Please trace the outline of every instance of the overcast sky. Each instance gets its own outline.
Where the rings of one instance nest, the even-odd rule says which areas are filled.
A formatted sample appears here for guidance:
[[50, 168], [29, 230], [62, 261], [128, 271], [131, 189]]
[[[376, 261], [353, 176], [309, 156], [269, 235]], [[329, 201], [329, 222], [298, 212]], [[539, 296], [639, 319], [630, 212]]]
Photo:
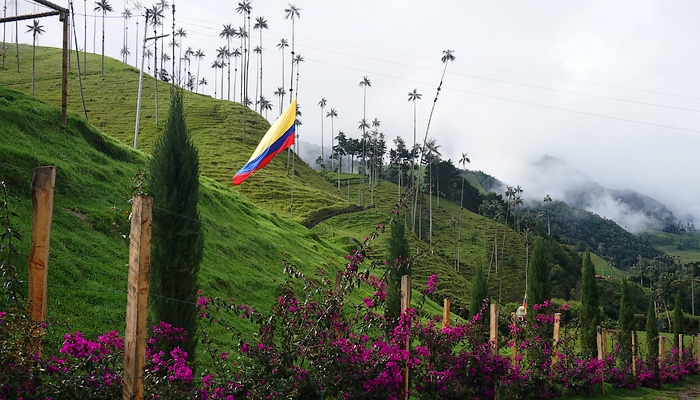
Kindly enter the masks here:
[[[415, 88], [424, 96], [417, 104], [418, 138], [422, 140], [443, 67], [440, 59], [444, 49], [454, 50], [455, 62], [449, 64], [429, 133], [440, 144], [443, 157], [458, 161], [462, 152], [468, 152], [472, 169], [482, 170], [507, 183], [523, 186], [526, 195], [541, 199], [545, 193], [528, 192], [526, 167], [545, 154], [560, 158], [606, 187], [635, 189], [666, 203], [681, 219], [690, 213], [700, 222], [700, 185], [696, 152], [700, 149], [700, 23], [700, 1], [466, 1], [296, 0], [292, 3], [300, 9], [300, 19], [296, 20], [295, 48], [306, 61], [300, 65], [299, 101], [303, 115], [300, 133], [303, 141], [320, 143], [321, 109], [316, 105], [323, 96], [339, 115], [334, 127], [352, 137], [359, 137], [358, 122], [363, 116], [363, 91], [357, 84], [366, 75], [373, 85], [367, 89], [367, 119], [378, 118], [388, 142], [401, 135], [410, 145], [413, 141], [413, 108], [406, 95]], [[182, 46], [205, 51], [200, 74], [210, 82], [205, 91], [213, 95], [214, 70], [210, 68], [217, 48], [227, 43], [218, 36], [224, 24], [243, 25], [242, 16], [235, 12], [235, 0], [176, 0], [176, 25], [188, 31]], [[252, 17], [264, 16], [270, 28], [263, 31], [264, 95], [277, 105], [273, 91], [282, 84], [282, 56], [276, 46], [282, 37], [291, 41], [291, 21], [283, 18], [289, 1], [252, 0]], [[106, 22], [108, 34], [107, 55], [120, 59], [124, 21], [119, 17], [125, 6], [134, 9], [132, 1], [110, 0], [116, 12]], [[42, 21], [47, 30], [39, 44], [59, 46], [60, 32], [56, 16]], [[135, 17], [129, 21], [130, 64], [135, 64]], [[93, 50], [93, 16], [88, 17], [88, 52]], [[40, 10], [25, 0], [19, 2], [20, 14]], [[285, 88], [289, 88], [289, 48], [285, 53]], [[77, 15], [79, 43], [83, 43], [83, 15]], [[251, 57], [251, 94], [254, 90], [255, 58]], [[324, 117], [326, 146], [330, 138], [330, 120]], [[76, 13], [83, 14], [84, 1], [75, 2]], [[20, 41], [31, 43], [30, 34], [22, 34]], [[253, 46], [259, 42], [257, 29], [252, 35]], [[168, 12], [167, 28], [173, 25]], [[268, 117], [273, 121], [278, 107]]]

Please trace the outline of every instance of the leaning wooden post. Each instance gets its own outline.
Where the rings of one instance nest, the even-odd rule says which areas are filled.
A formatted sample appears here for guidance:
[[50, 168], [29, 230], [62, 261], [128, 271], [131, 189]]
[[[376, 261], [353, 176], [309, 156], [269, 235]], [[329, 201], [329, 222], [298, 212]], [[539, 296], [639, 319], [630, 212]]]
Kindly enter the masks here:
[[443, 329], [449, 327], [450, 325], [450, 301], [449, 297], [444, 299], [443, 312]]
[[606, 358], [607, 358], [608, 354], [608, 330], [604, 328], [603, 330], [602, 328], [603, 342], [603, 357]]
[[[596, 326], [597, 334], [597, 346], [598, 360], [602, 361], [603, 359], [602, 342], [602, 330], [600, 326]], [[600, 372], [601, 376], [601, 382], [600, 384], [601, 394], [604, 395], [604, 380], [603, 371], [602, 368]]]
[[132, 209], [130, 239], [127, 305], [126, 314], [123, 400], [142, 400], [144, 396], [144, 383], [143, 379], [144, 371], [146, 346], [150, 263], [152, 216], [153, 199], [145, 196], [135, 196], [132, 201]]
[[552, 353], [552, 368], [555, 368], [558, 358], [558, 353], [557, 349], [559, 341], [560, 332], [560, 328], [561, 314], [559, 313], [555, 313], [554, 318], [553, 346]]
[[[33, 173], [32, 186], [32, 205], [33, 209], [32, 224], [32, 237], [28, 267], [29, 272], [28, 276], [29, 282], [28, 292], [30, 316], [36, 322], [46, 322], [48, 269], [50, 236], [52, 220], [54, 189], [56, 170], [55, 166], [37, 167]], [[32, 345], [36, 346], [34, 354], [41, 356], [41, 337], [43, 333], [43, 328], [39, 327], [34, 333]]]
[[343, 272], [341, 271], [336, 271], [335, 276], [335, 282], [334, 289], [336, 294], [339, 295], [340, 295], [341, 291], [341, 287]]
[[665, 345], [663, 336], [659, 335], [658, 340], [658, 353], [659, 351], [658, 358], [658, 363], [660, 369], [662, 366], [663, 359], [665, 356]]
[[684, 346], [683, 339], [683, 334], [679, 334], [678, 337], [679, 342], [678, 349], [679, 356], [678, 361], [679, 369], [682, 369], [683, 361], [683, 350]]
[[[410, 306], [411, 294], [411, 289], [410, 285], [411, 281], [411, 275], [403, 275], [401, 279], [401, 314], [403, 315]], [[409, 397], [409, 369], [408, 364], [404, 367], [403, 375], [404, 381], [403, 395], [402, 397], [407, 400]], [[410, 350], [410, 337], [407, 337], [406, 340], [405, 348], [407, 352]]]
[[631, 331], [631, 345], [632, 363], [631, 368], [632, 366], [632, 373], [635, 386], [636, 386], [637, 379], [636, 362], [636, 344], [635, 335], [636, 337], [635, 331]]

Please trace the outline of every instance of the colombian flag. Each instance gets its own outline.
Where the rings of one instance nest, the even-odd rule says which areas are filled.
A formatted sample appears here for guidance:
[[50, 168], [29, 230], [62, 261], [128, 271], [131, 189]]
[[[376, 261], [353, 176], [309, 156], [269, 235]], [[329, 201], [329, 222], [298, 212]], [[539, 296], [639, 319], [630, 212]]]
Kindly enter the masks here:
[[245, 181], [254, 171], [261, 169], [267, 165], [275, 155], [290, 147], [295, 142], [295, 131], [296, 109], [297, 101], [295, 97], [290, 104], [270, 128], [264, 136], [249, 160], [245, 166], [239, 170], [233, 178], [233, 184], [238, 185]]
[[523, 302], [523, 308], [525, 309], [525, 313], [526, 313], [527, 307], [527, 296], [525, 291]]

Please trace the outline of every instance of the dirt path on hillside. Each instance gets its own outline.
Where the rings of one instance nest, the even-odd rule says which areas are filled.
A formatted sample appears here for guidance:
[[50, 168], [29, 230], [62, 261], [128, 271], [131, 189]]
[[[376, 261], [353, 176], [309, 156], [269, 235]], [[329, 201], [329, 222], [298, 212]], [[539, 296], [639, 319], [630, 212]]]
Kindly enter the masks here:
[[680, 400], [695, 400], [700, 399], [700, 383], [686, 387], [682, 391], [671, 394], [676, 398]]

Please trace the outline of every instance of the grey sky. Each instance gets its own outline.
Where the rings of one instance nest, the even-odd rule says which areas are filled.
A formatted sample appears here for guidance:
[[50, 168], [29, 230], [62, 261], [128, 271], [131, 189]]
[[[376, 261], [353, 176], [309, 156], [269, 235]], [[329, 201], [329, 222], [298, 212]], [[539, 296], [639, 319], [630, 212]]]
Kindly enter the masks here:
[[[300, 133], [304, 141], [320, 143], [321, 109], [316, 105], [323, 96], [339, 115], [334, 127], [353, 137], [359, 137], [358, 122], [362, 117], [362, 90], [357, 83], [366, 75], [373, 84], [367, 91], [367, 119], [378, 118], [388, 141], [400, 135], [410, 144], [413, 140], [413, 105], [407, 101], [407, 93], [415, 88], [424, 96], [418, 103], [418, 136], [421, 141], [442, 69], [440, 58], [444, 49], [455, 50], [456, 62], [449, 64], [429, 135], [437, 139], [444, 157], [458, 160], [461, 152], [468, 152], [472, 162], [469, 168], [482, 170], [510, 184], [521, 184], [529, 197], [540, 198], [545, 194], [528, 191], [526, 166], [546, 153], [562, 159], [606, 187], [635, 189], [666, 203], [682, 219], [689, 212], [700, 222], [700, 183], [696, 178], [698, 168], [695, 153], [700, 147], [700, 45], [699, 2], [690, 1], [504, 1], [335, 1], [301, 0], [292, 2], [301, 9], [301, 18], [296, 21], [296, 52], [305, 58], [300, 70], [299, 101], [303, 115]], [[210, 81], [206, 92], [213, 94], [214, 71], [210, 67], [217, 48], [226, 44], [218, 35], [225, 23], [242, 26], [242, 15], [235, 13], [235, 1], [213, 0], [176, 0], [178, 26], [188, 30], [182, 46], [205, 51], [201, 74]], [[263, 32], [264, 96], [278, 104], [272, 93], [281, 84], [282, 60], [276, 45], [283, 37], [291, 41], [291, 23], [283, 17], [289, 1], [253, 0], [252, 17], [265, 16], [270, 29]], [[107, 55], [120, 59], [123, 19], [107, 19], [108, 38]], [[59, 28], [55, 18], [43, 21], [48, 30], [39, 44], [59, 46]], [[133, 66], [135, 24], [132, 18], [129, 32]], [[250, 93], [254, 93], [255, 58], [251, 57]], [[116, 16], [122, 12], [125, 0], [111, 0]], [[289, 87], [289, 48], [285, 58], [285, 89]], [[325, 143], [330, 142], [330, 120], [325, 118]], [[35, 9], [26, 1], [19, 2], [20, 13]], [[77, 16], [81, 44], [83, 16]], [[75, 2], [76, 12], [83, 13], [83, 1]], [[258, 44], [258, 31], [253, 31], [252, 44]], [[23, 33], [21, 40], [30, 44], [31, 36]], [[89, 21], [88, 35], [92, 36], [92, 17]], [[277, 116], [277, 106], [268, 118]]]

